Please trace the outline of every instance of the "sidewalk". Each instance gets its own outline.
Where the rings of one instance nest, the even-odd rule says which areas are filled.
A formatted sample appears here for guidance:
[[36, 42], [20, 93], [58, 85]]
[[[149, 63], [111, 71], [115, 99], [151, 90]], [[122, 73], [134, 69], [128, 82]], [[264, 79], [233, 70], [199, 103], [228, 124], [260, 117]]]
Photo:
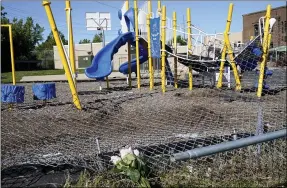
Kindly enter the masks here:
[[[52, 75], [34, 76], [25, 76], [19, 81], [22, 82], [41, 82], [58, 81], [67, 81], [67, 79], [65, 75], [64, 74], [62, 75]], [[108, 76], [109, 80], [127, 79], [127, 76], [119, 72], [113, 72]], [[84, 74], [78, 74], [77, 80], [80, 81], [92, 81], [96, 79], [94, 79], [89, 78]], [[147, 77], [148, 77], [148, 73], [142, 73], [141, 76], [142, 78]], [[135, 78], [135, 74], [133, 72], [132, 77], [133, 78]]]

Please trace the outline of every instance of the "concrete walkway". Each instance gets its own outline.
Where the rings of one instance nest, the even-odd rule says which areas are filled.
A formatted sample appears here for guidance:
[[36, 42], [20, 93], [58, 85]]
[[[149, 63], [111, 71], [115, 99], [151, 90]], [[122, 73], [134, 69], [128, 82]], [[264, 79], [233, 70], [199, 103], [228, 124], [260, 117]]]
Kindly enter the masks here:
[[[25, 76], [19, 81], [22, 82], [40, 82], [57, 81], [67, 81], [67, 79], [65, 75], [64, 74], [62, 75], [52, 75], [34, 76]], [[112, 72], [110, 76], [109, 74], [109, 80], [118, 79], [125, 79], [127, 78], [126, 75], [123, 74], [119, 72]], [[77, 80], [80, 81], [91, 81], [96, 79], [92, 79], [88, 78], [85, 74], [78, 74]], [[143, 77], [148, 77], [148, 73], [144, 73], [140, 75], [143, 79]], [[135, 78], [135, 74], [133, 72], [132, 74], [132, 78]]]

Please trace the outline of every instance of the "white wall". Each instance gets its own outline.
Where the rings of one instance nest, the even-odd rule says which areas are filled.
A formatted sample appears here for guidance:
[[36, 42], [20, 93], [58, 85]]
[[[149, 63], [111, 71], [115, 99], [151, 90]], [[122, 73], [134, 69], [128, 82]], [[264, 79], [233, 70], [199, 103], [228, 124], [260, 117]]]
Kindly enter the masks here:
[[[75, 56], [76, 66], [77, 70], [79, 68], [78, 63], [78, 56], [83, 56], [90, 55], [87, 53], [92, 51], [92, 52], [94, 56], [102, 49], [102, 43], [91, 43], [87, 44], [75, 44]], [[119, 69], [119, 65], [127, 61], [127, 45], [123, 45], [119, 50], [114, 56], [113, 58], [114, 64], [114, 70], [118, 70]], [[54, 48], [54, 57], [55, 69], [63, 69], [63, 66], [60, 60], [60, 58], [57, 47], [55, 45]], [[69, 46], [65, 45], [66, 52], [68, 52], [68, 47]]]

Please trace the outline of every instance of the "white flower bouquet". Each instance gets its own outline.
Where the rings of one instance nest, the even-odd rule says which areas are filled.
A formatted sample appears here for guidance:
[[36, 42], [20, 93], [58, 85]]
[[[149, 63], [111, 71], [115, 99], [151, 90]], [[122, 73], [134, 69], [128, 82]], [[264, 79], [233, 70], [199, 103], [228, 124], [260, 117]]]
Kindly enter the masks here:
[[139, 151], [138, 150], [134, 150], [130, 147], [127, 149], [121, 149], [120, 152], [120, 156], [113, 156], [112, 155], [111, 160], [115, 166], [114, 170], [118, 173], [123, 174], [129, 177], [131, 181], [132, 181], [140, 187], [150, 188], [150, 186], [149, 182], [146, 178], [147, 174], [147, 169], [146, 165], [140, 157], [139, 155]]

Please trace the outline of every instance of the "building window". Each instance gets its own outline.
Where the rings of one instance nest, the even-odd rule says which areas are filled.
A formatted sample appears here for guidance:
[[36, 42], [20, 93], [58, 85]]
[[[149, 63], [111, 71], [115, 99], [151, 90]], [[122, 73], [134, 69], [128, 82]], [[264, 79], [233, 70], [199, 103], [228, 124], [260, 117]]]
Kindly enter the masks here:
[[273, 48], [273, 42], [270, 43], [270, 48]]
[[287, 37], [286, 35], [284, 41], [287, 42]]
[[285, 21], [284, 25], [285, 33], [287, 33], [287, 21]]

